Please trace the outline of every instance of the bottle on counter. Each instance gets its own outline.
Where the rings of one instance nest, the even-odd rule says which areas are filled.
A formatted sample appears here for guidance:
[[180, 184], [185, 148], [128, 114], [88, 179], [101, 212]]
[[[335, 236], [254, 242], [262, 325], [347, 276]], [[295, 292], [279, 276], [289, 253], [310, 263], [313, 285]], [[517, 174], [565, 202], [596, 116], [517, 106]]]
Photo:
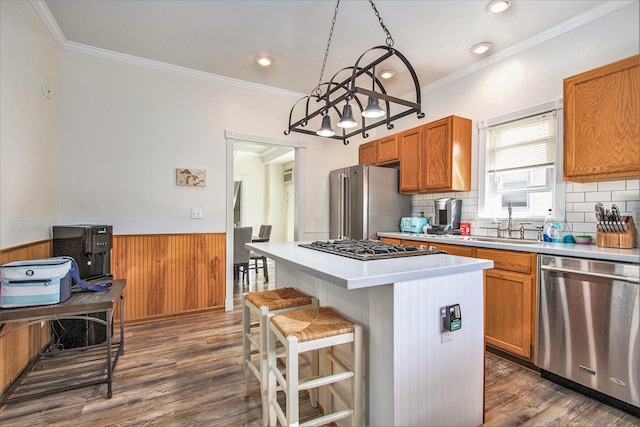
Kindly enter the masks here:
[[546, 242], [554, 242], [554, 229], [555, 223], [554, 219], [552, 215], [552, 209], [549, 209], [544, 221], [543, 232], [543, 240]]
[[553, 242], [556, 243], [563, 243], [564, 239], [563, 233], [563, 229], [562, 225], [560, 221], [556, 221], [554, 224], [553, 229]]

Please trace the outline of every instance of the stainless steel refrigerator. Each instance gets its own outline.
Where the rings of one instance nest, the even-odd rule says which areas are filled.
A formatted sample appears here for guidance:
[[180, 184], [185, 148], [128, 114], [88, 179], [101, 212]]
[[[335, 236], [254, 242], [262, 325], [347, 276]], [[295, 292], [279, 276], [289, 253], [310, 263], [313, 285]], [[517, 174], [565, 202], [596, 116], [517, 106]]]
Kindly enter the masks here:
[[411, 216], [411, 195], [399, 194], [399, 170], [392, 168], [379, 167], [371, 165], [357, 165], [351, 167], [335, 170], [330, 173], [330, 239], [377, 239], [377, 233], [384, 231], [399, 231], [400, 217]]

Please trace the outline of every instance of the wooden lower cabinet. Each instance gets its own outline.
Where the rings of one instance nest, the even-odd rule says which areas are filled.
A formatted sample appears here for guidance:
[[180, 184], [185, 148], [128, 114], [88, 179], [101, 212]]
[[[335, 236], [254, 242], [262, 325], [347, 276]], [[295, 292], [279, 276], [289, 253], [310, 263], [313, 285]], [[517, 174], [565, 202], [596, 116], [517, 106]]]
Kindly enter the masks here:
[[532, 361], [534, 355], [536, 311], [536, 265], [537, 255], [533, 253], [477, 248], [476, 253], [477, 258], [494, 260], [494, 269], [485, 270], [485, 340], [486, 344], [527, 360]]
[[532, 294], [534, 284], [530, 275], [495, 269], [485, 271], [485, 280], [484, 284], [485, 294], [485, 343], [513, 354], [531, 360], [533, 347], [532, 342], [534, 327], [532, 323]]

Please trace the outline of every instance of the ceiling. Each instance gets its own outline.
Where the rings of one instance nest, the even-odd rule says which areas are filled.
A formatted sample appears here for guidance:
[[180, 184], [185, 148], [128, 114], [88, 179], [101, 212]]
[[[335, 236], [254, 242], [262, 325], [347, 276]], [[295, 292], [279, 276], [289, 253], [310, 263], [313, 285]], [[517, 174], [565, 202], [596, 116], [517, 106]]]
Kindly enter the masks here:
[[[293, 0], [277, 1], [255, 0], [212, 1], [198, 0], [90, 0], [44, 0], [67, 42], [90, 46], [302, 94], [310, 94], [318, 82], [336, 3], [331, 0]], [[394, 47], [408, 58], [417, 73], [421, 87], [431, 84], [490, 56], [531, 39], [578, 15], [608, 3], [629, 4], [625, 2], [571, 0], [537, 1], [512, 0], [510, 8], [499, 14], [487, 14], [484, 9], [490, 0], [454, 1], [430, 1], [376, 0], [375, 4], [395, 43]], [[370, 4], [364, 0], [343, 0], [340, 4], [325, 72], [324, 82], [341, 68], [354, 65], [358, 57], [369, 48], [385, 44], [386, 37]], [[386, 86], [388, 92], [396, 96], [406, 95], [412, 91], [413, 84], [405, 67], [398, 65], [398, 73]], [[470, 53], [471, 45], [486, 41], [493, 43], [494, 49], [480, 56]], [[276, 60], [270, 68], [261, 68], [253, 60], [258, 54], [267, 54]]]
[[[52, 16], [60, 31], [61, 44], [77, 51], [100, 49], [163, 63], [302, 95], [311, 94], [318, 83], [336, 4], [335, 0], [288, 0], [280, 1], [258, 0], [84, 0], [31, 0]], [[412, 0], [376, 0], [375, 4], [394, 41], [394, 47], [407, 58], [415, 70], [421, 87], [434, 87], [460, 74], [518, 52], [630, 3], [632, 1], [572, 0], [534, 1], [512, 0], [510, 8], [498, 15], [485, 12], [489, 0]], [[386, 35], [367, 0], [344, 0], [340, 2], [323, 81], [327, 81], [340, 69], [354, 65], [359, 56], [372, 47], [385, 45]], [[394, 68], [398, 74], [384, 84], [388, 94], [398, 97], [406, 96], [414, 90], [414, 84], [406, 67], [394, 57], [383, 68]], [[237, 151], [250, 152], [279, 163], [292, 160], [293, 152], [276, 160], [268, 147], [252, 147], [246, 145], [236, 147]], [[482, 55], [471, 54], [470, 47], [480, 42], [492, 42], [495, 48]], [[275, 58], [275, 63], [268, 68], [259, 67], [253, 60], [260, 53]]]

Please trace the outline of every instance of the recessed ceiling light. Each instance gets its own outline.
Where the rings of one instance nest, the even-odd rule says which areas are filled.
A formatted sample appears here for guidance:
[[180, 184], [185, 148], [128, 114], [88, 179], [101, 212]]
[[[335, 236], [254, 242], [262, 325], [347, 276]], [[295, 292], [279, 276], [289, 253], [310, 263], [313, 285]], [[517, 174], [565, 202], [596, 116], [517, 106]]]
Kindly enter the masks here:
[[499, 13], [505, 11], [510, 5], [510, 1], [506, 0], [492, 0], [486, 7], [485, 9], [487, 13]]
[[470, 51], [475, 54], [479, 55], [484, 53], [491, 49], [493, 46], [493, 44], [489, 42], [485, 42], [474, 45], [470, 49]]
[[392, 70], [384, 70], [379, 73], [378, 76], [383, 79], [388, 79], [392, 77], [396, 74], [396, 72]]
[[264, 67], [267, 67], [271, 65], [275, 62], [273, 58], [266, 56], [260, 55], [262, 56], [259, 56], [255, 57], [254, 61], [258, 64]]

